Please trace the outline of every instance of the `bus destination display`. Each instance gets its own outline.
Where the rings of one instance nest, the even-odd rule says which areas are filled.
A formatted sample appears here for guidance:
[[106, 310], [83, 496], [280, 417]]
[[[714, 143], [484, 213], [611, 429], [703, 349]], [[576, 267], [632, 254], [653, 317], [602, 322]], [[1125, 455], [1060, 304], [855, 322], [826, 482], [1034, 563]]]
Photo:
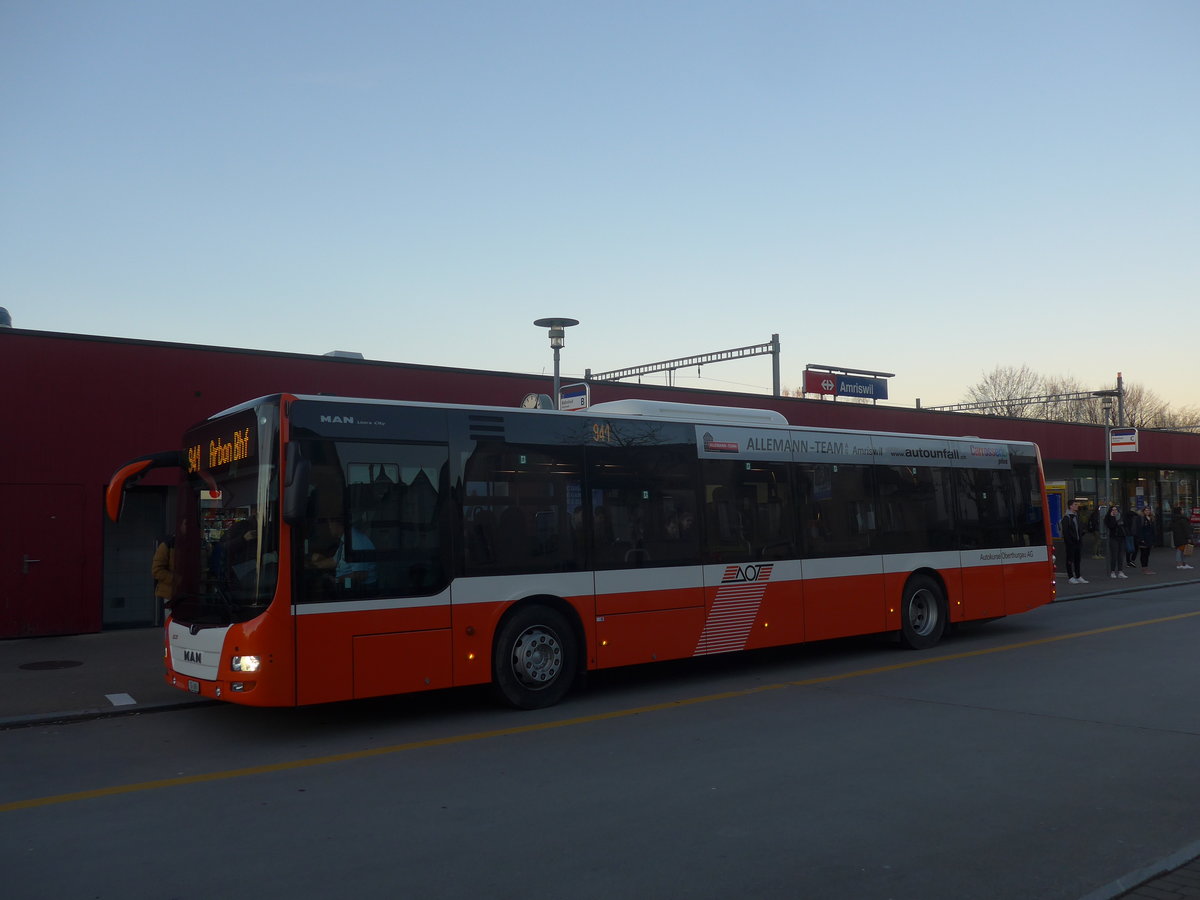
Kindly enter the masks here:
[[200, 442], [191, 444], [186, 450], [188, 473], [192, 475], [201, 469], [214, 470], [251, 457], [253, 453], [253, 430], [251, 426], [226, 430], [205, 440], [201, 438]]

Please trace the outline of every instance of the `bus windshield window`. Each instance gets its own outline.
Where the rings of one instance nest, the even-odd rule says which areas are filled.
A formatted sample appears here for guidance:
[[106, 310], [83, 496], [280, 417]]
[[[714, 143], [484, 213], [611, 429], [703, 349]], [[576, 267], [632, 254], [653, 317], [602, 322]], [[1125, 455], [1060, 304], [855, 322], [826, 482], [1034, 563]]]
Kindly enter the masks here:
[[177, 583], [171, 613], [178, 622], [203, 625], [221, 625], [248, 620], [260, 614], [273, 599], [278, 569], [277, 468], [272, 461], [275, 442], [274, 417], [253, 410], [195, 428], [185, 439], [189, 470], [182, 492], [179, 524], [176, 540]]

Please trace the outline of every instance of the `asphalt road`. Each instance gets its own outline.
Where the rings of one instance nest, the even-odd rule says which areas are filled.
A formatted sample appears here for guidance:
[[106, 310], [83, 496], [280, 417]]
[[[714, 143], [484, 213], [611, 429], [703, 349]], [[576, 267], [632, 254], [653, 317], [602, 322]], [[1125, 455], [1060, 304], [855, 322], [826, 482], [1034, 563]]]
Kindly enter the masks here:
[[1115, 880], [1200, 840], [1200, 587], [1188, 586], [1055, 604], [1025, 615], [966, 629], [929, 653], [911, 653], [874, 638], [629, 670], [593, 677], [589, 690], [554, 709], [523, 713], [496, 708], [477, 691], [463, 691], [297, 710], [209, 707], [0, 731], [0, 867], [8, 895], [23, 898], [401, 897], [754, 898], [1077, 898], [1101, 896]]

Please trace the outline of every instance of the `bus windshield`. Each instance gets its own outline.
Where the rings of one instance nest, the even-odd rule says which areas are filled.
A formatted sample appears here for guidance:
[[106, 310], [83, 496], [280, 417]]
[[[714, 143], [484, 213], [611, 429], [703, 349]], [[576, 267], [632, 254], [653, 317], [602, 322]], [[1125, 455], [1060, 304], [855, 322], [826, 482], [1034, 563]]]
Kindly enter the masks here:
[[181, 490], [175, 557], [177, 572], [171, 614], [181, 624], [218, 626], [247, 621], [262, 613], [274, 597], [278, 568], [278, 472], [276, 449], [278, 412], [275, 406], [260, 406], [200, 425], [185, 435], [184, 453], [187, 476]]

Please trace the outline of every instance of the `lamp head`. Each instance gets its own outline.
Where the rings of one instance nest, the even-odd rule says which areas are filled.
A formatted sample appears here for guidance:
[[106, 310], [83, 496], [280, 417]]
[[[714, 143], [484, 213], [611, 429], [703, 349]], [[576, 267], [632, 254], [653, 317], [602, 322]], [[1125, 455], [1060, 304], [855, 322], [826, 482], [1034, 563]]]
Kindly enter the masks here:
[[557, 350], [565, 346], [565, 328], [579, 324], [579, 321], [571, 318], [550, 317], [537, 319], [533, 324], [538, 327], [548, 328], [551, 348]]

